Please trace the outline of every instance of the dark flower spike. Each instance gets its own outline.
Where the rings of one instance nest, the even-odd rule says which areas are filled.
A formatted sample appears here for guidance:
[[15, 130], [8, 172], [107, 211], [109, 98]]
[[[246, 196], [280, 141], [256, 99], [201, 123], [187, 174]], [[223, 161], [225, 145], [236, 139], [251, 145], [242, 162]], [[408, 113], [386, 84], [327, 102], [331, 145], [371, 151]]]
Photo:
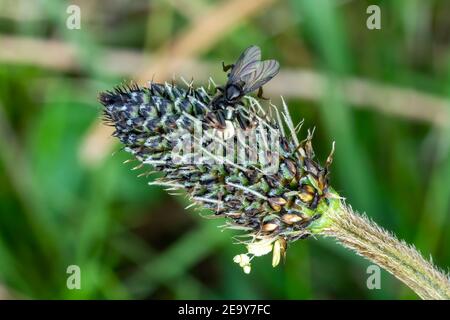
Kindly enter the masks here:
[[[241, 265], [246, 273], [250, 271], [251, 258], [274, 251], [273, 266], [278, 264], [286, 249], [287, 243], [308, 237], [323, 223], [319, 218], [337, 196], [329, 187], [327, 175], [332, 156], [328, 158], [327, 167], [323, 168], [313, 160], [314, 155], [311, 144], [312, 133], [304, 140], [299, 142], [292, 122], [285, 103], [281, 112], [275, 106], [270, 105], [277, 116], [274, 120], [266, 113], [255, 98], [247, 97], [239, 110], [246, 118], [256, 120], [257, 126], [252, 130], [234, 130], [231, 137], [224, 136], [220, 131], [207, 127], [204, 120], [208, 113], [214, 92], [209, 92], [202, 87], [194, 88], [191, 81], [186, 88], [167, 83], [161, 84], [152, 83], [147, 87], [140, 87], [135, 84], [125, 85], [100, 94], [99, 99], [104, 106], [104, 122], [116, 128], [113, 134], [125, 146], [124, 150], [130, 153], [143, 164], [151, 164], [155, 171], [163, 172], [163, 177], [149, 184], [165, 186], [169, 192], [185, 190], [193, 203], [212, 210], [211, 216], [226, 218], [224, 228], [244, 230], [246, 239], [238, 241], [247, 245], [248, 253], [237, 257], [235, 261]], [[240, 128], [234, 119], [234, 128]]]
[[[185, 87], [167, 83], [162, 84], [150, 83], [148, 87], [140, 87], [135, 84], [124, 85], [100, 94], [99, 99], [103, 105], [105, 123], [115, 128], [113, 135], [119, 139], [125, 150], [141, 163], [133, 169], [139, 169], [151, 165], [153, 171], [162, 173], [162, 177], [148, 184], [164, 186], [170, 194], [184, 190], [194, 206], [210, 209], [209, 217], [225, 219], [224, 228], [241, 230], [244, 234], [234, 237], [236, 242], [246, 246], [247, 252], [234, 257], [234, 261], [248, 274], [251, 270], [252, 258], [273, 252], [272, 266], [276, 266], [285, 257], [287, 245], [295, 241], [317, 235], [333, 237], [340, 243], [384, 268], [410, 287], [423, 299], [450, 299], [450, 282], [447, 275], [436, 268], [431, 262], [424, 259], [417, 250], [384, 230], [366, 217], [355, 213], [329, 185], [330, 166], [333, 160], [334, 146], [323, 167], [315, 161], [312, 143], [313, 131], [308, 131], [307, 137], [300, 142], [296, 136], [301, 124], [294, 126], [283, 99], [281, 111], [272, 104], [266, 113], [256, 99], [246, 96], [237, 107], [243, 120], [255, 124], [243, 130], [236, 120], [228, 121], [225, 129], [217, 130], [210, 127], [205, 119], [209, 112], [215, 85], [211, 79], [207, 90], [202, 87], [195, 88], [192, 82]], [[150, 170], [142, 174], [149, 175]]]

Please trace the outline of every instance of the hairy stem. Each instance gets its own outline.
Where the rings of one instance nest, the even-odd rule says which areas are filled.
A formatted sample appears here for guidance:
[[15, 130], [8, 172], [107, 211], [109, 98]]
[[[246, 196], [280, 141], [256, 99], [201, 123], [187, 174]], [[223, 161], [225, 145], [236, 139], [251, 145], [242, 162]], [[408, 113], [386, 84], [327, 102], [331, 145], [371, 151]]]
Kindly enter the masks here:
[[407, 244], [403, 241], [398, 240], [394, 235], [386, 231], [365, 216], [360, 215], [356, 213], [349, 207], [342, 203], [339, 207], [329, 211], [327, 214], [330, 223], [320, 233], [323, 235], [335, 238], [340, 243], [346, 247], [354, 250], [358, 254], [377, 264], [393, 275], [408, 286], [419, 296], [423, 299], [442, 300], [446, 300], [450, 299], [450, 281], [447, 275], [436, 268], [431, 262], [424, 259], [420, 253], [412, 246]]

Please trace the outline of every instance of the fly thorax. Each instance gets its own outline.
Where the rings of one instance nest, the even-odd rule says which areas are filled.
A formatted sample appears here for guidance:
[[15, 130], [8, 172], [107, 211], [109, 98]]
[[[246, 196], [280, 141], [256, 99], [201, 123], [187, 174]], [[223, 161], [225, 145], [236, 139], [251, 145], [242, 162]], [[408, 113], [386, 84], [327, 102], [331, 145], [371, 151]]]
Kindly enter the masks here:
[[232, 84], [231, 85], [227, 85], [225, 92], [226, 99], [230, 102], [233, 103], [237, 101], [241, 96], [242, 94], [242, 90], [239, 86]]

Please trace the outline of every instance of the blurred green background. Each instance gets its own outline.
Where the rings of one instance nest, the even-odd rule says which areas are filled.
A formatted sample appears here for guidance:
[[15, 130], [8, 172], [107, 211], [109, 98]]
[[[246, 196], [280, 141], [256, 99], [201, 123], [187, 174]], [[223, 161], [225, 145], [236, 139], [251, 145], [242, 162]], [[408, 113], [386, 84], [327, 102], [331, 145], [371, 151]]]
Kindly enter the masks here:
[[[318, 158], [324, 161], [334, 139], [337, 147], [331, 182], [356, 210], [366, 213], [378, 223], [415, 246], [427, 257], [432, 254], [435, 263], [447, 271], [450, 264], [450, 209], [449, 98], [450, 92], [450, 2], [443, 1], [403, 0], [382, 1], [274, 0], [169, 0], [108, 1], [104, 0], [63, 1], [0, 0], [0, 298], [165, 299], [263, 298], [276, 299], [417, 299], [413, 293], [394, 278], [382, 270], [381, 290], [369, 290], [366, 285], [368, 262], [326, 239], [299, 241], [290, 246], [285, 264], [273, 270], [268, 256], [256, 260], [251, 275], [245, 275], [231, 259], [244, 249], [232, 243], [230, 231], [220, 232], [217, 227], [222, 221], [203, 219], [195, 212], [183, 210], [187, 202], [181, 197], [172, 197], [159, 188], [146, 186], [150, 178], [138, 178], [130, 165], [121, 163], [129, 157], [108, 137], [110, 130], [100, 125], [101, 111], [96, 94], [127, 79], [139, 80], [193, 78], [197, 85], [205, 84], [211, 75], [217, 83], [225, 81], [220, 62], [233, 62], [244, 48], [255, 43], [262, 48], [263, 58], [275, 58], [281, 62], [281, 73], [266, 86], [266, 93], [277, 104], [284, 95], [295, 122], [305, 118], [305, 128], [317, 127], [314, 142]], [[366, 25], [368, 5], [377, 4], [381, 11], [381, 30], [369, 30]], [[68, 265], [79, 265], [81, 272], [81, 290], [69, 290], [66, 286]], [[69, 29], [75, 12], [71, 4], [77, 5], [81, 14], [81, 29]]]

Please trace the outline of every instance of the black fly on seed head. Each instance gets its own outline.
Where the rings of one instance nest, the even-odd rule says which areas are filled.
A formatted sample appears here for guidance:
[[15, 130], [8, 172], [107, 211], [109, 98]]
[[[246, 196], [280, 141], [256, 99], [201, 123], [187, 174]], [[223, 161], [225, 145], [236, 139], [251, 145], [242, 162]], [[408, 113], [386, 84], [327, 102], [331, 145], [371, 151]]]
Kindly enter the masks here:
[[[424, 299], [450, 299], [450, 288], [448, 275], [441, 272], [425, 259], [414, 248], [399, 240], [365, 217], [355, 213], [329, 184], [329, 169], [333, 159], [334, 145], [323, 167], [316, 161], [312, 144], [313, 131], [308, 130], [307, 138], [300, 142], [296, 134], [302, 122], [294, 126], [286, 104], [282, 98], [283, 111], [270, 103], [269, 113], [265, 112], [257, 99], [247, 96], [247, 107], [239, 101], [246, 94], [259, 88], [278, 73], [278, 63], [273, 60], [260, 62], [260, 48], [253, 46], [245, 50], [234, 66], [224, 66], [224, 71], [231, 68], [227, 83], [219, 95], [204, 88], [187, 84], [187, 88], [173, 84], [151, 82], [149, 86], [141, 87], [135, 84], [118, 86], [113, 90], [100, 93], [99, 100], [103, 106], [105, 123], [115, 128], [113, 135], [122, 142], [124, 151], [129, 152], [140, 164], [131, 170], [151, 165], [151, 169], [138, 176], [147, 176], [155, 171], [163, 174], [148, 184], [163, 186], [170, 194], [183, 190], [192, 203], [185, 209], [195, 206], [209, 210], [209, 217], [224, 218], [225, 223], [222, 228], [240, 230], [245, 233], [233, 237], [236, 243], [245, 244], [247, 253], [237, 254], [233, 259], [246, 273], [250, 273], [252, 259], [272, 252], [272, 267], [276, 266], [286, 258], [287, 244], [316, 235], [334, 237], [340, 243], [384, 268], [413, 289]], [[241, 118], [249, 120], [251, 130], [244, 130], [228, 137], [229, 146], [207, 130], [199, 135], [197, 130], [208, 127], [207, 115], [218, 125], [227, 124], [222, 133], [225, 138], [229, 125], [246, 127]], [[262, 155], [262, 161], [247, 161], [254, 154]], [[267, 139], [269, 132], [278, 148], [272, 148]], [[266, 163], [277, 163], [271, 170], [267, 170]], [[256, 139], [247, 139], [246, 134], [256, 134]], [[218, 143], [224, 148], [215, 148], [214, 142]]]
[[207, 115], [206, 120], [209, 126], [222, 130], [231, 129], [231, 122], [236, 118], [241, 128], [244, 130], [252, 126], [251, 122], [243, 116], [242, 112], [238, 110], [238, 106], [243, 96], [258, 89], [258, 97], [263, 98], [262, 86], [272, 79], [278, 73], [280, 66], [277, 60], [269, 60], [261, 61], [261, 51], [258, 46], [252, 45], [245, 50], [234, 64], [226, 65], [222, 62], [224, 72], [230, 71], [228, 74], [228, 80], [225, 86], [215, 88], [220, 92], [211, 100], [211, 107], [212, 111]]
[[[249, 102], [245, 107], [241, 100], [247, 93], [260, 88], [278, 72], [279, 66], [275, 60], [260, 61], [260, 49], [252, 45], [241, 55], [228, 76], [228, 82], [219, 95], [201, 87], [195, 87], [189, 82], [186, 87], [168, 83], [154, 83], [141, 87], [135, 84], [119, 86], [113, 90], [100, 93], [99, 98], [104, 107], [104, 121], [115, 128], [113, 135], [124, 145], [124, 151], [131, 153], [140, 164], [134, 170], [150, 164], [153, 169], [140, 175], [147, 175], [151, 172], [161, 172], [163, 176], [148, 184], [164, 186], [170, 192], [184, 190], [194, 205], [211, 210], [212, 216], [226, 218], [224, 228], [243, 230], [245, 239], [236, 239], [247, 247], [247, 253], [236, 256], [234, 260], [247, 274], [251, 269], [250, 263], [252, 258], [273, 252], [272, 266], [276, 266], [285, 254], [287, 244], [314, 234], [314, 228], [321, 224], [320, 214], [327, 209], [332, 196], [328, 187], [328, 168], [331, 164], [332, 154], [327, 160], [325, 168], [313, 160], [314, 154], [311, 143], [312, 133], [308, 131], [308, 137], [301, 142], [297, 140], [296, 131], [284, 100], [281, 113], [273, 104], [266, 114], [257, 98], [247, 97]], [[247, 130], [243, 134], [257, 134], [256, 140], [244, 138], [239, 134], [231, 135], [230, 140], [236, 147], [220, 149], [220, 153], [210, 151], [215, 142], [224, 143], [218, 137], [205, 131], [199, 139], [197, 128], [212, 129], [207, 119], [218, 114], [222, 115], [227, 127], [221, 132], [227, 132], [228, 123], [233, 128], [243, 125], [242, 118], [257, 125], [256, 130]], [[248, 162], [241, 165], [240, 160], [255, 154], [263, 155], [264, 161]], [[267, 171], [266, 163], [277, 164], [272, 172]], [[277, 147], [273, 149], [267, 139], [269, 134]], [[227, 108], [232, 108], [231, 116], [226, 114]]]

